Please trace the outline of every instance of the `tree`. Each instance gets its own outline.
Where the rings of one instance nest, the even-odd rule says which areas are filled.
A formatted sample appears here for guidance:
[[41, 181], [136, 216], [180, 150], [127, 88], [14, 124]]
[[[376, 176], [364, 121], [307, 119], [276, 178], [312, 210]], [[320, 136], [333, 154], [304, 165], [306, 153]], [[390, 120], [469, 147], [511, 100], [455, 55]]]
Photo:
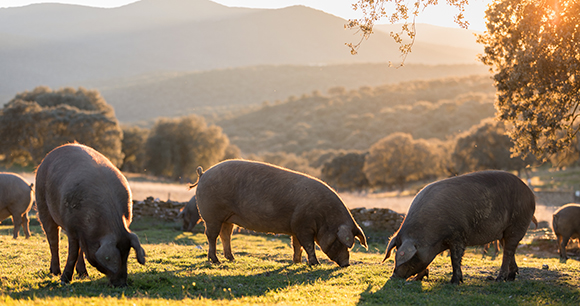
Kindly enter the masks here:
[[[361, 40], [357, 43], [346, 43], [351, 49], [351, 54], [356, 54], [358, 49], [363, 41], [369, 37], [373, 32], [373, 27], [376, 22], [383, 18], [387, 19], [392, 23], [403, 23], [400, 33], [391, 32], [390, 35], [398, 45], [404, 59], [410, 53], [413, 45], [416, 33], [415, 26], [415, 17], [419, 15], [422, 10], [429, 6], [434, 6], [439, 4], [439, 0], [417, 0], [410, 3], [404, 0], [360, 0], [353, 6], [354, 10], [359, 10], [363, 13], [363, 17], [359, 19], [352, 19], [344, 26], [347, 28], [358, 28], [361, 33]], [[464, 28], [468, 27], [469, 23], [464, 17], [465, 6], [469, 3], [469, 0], [446, 0], [447, 4], [458, 8], [458, 13], [455, 17], [455, 22]], [[394, 6], [393, 12], [389, 13], [385, 7], [391, 2]], [[407, 39], [411, 40], [406, 42]]]
[[363, 170], [363, 169], [368, 152], [361, 153], [357, 152], [351, 152], [347, 153], [342, 153], [323, 165], [321, 171], [321, 179], [338, 190], [359, 190], [369, 186], [369, 182]]
[[192, 115], [174, 119], [161, 118], [157, 121], [151, 130], [145, 146], [146, 156], [145, 168], [154, 175], [194, 182], [197, 177], [196, 170], [199, 165], [206, 169], [224, 159], [229, 142], [228, 137], [222, 133], [221, 128], [214, 125], [208, 126], [202, 117]]
[[370, 147], [369, 154], [366, 159], [363, 170], [371, 185], [376, 186], [399, 186], [402, 191], [407, 182], [417, 181], [422, 179], [436, 177], [442, 173], [441, 156], [437, 153], [439, 149], [425, 140], [421, 139], [415, 140], [410, 134], [402, 133], [394, 133], [380, 140]]
[[486, 13], [487, 17], [487, 32], [479, 38], [479, 42], [485, 44], [485, 54], [481, 56], [481, 60], [495, 74], [494, 79], [498, 92], [496, 106], [499, 119], [511, 125], [509, 135], [515, 144], [514, 153], [525, 156], [529, 151], [542, 160], [546, 160], [548, 156], [569, 147], [578, 130], [576, 123], [579, 115], [580, 97], [580, 13], [580, 2], [576, 0], [495, 0]]
[[149, 134], [149, 130], [135, 126], [123, 126], [123, 134], [122, 149], [124, 156], [123, 162], [120, 168], [123, 171], [136, 173], [143, 172], [145, 168], [145, 145]]
[[530, 158], [524, 160], [520, 157], [512, 157], [510, 151], [513, 144], [506, 132], [504, 123], [493, 119], [483, 120], [479, 125], [474, 126], [468, 131], [458, 136], [454, 150], [451, 156], [455, 171], [459, 174], [480, 170], [492, 169], [509, 170], [515, 170], [519, 171], [534, 161]]
[[5, 156], [4, 162], [8, 164], [17, 163], [23, 165], [38, 165], [46, 154], [59, 145], [75, 141], [92, 147], [106, 156], [117, 166], [121, 164], [123, 155], [121, 149], [122, 132], [113, 110], [105, 101], [96, 90], [66, 88], [54, 91], [47, 87], [37, 87], [31, 92], [19, 93], [0, 110], [0, 153]]
[[[508, 133], [514, 142], [513, 153], [524, 156], [532, 152], [539, 160], [544, 161], [551, 155], [563, 150], [568, 150], [574, 137], [578, 132], [576, 123], [580, 112], [580, 27], [580, 2], [576, 0], [494, 0], [486, 12], [487, 20], [487, 30], [477, 41], [485, 45], [485, 52], [480, 59], [493, 72], [498, 95], [496, 106], [498, 118], [510, 126]], [[354, 6], [355, 10], [360, 9], [364, 14], [363, 18], [352, 20], [345, 26], [352, 28], [359, 28], [363, 37], [358, 44], [347, 44], [352, 48], [351, 52], [355, 53], [361, 42], [371, 34], [373, 26], [380, 18], [388, 18], [392, 23], [404, 21], [401, 33], [390, 33], [399, 44], [403, 57], [410, 52], [415, 35], [414, 19], [426, 5], [438, 5], [438, 0], [418, 0], [408, 5], [404, 0], [360, 0]], [[462, 13], [469, 0], [448, 0], [447, 4], [458, 8], [456, 22], [466, 28], [468, 24]], [[396, 6], [392, 13], [388, 13], [384, 6], [388, 3], [392, 3]], [[405, 35], [412, 41], [404, 42]]]

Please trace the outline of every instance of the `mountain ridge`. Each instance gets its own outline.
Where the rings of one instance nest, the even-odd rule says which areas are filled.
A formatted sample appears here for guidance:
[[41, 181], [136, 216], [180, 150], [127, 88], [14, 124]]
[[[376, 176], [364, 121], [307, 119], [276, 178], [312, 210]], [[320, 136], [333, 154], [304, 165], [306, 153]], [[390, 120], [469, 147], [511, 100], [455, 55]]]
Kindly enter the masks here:
[[[255, 9], [227, 7], [208, 0], [144, 0], [121, 7], [107, 9], [60, 4], [38, 4], [17, 8], [0, 8], [0, 98], [6, 102], [17, 93], [43, 86], [58, 88], [66, 86], [91, 88], [99, 90], [115, 104], [156, 103], [149, 95], [138, 101], [127, 98], [136, 92], [127, 86], [125, 94], [114, 88], [119, 79], [137, 83], [143, 75], [149, 75], [161, 82], [161, 75], [176, 75], [200, 72], [207, 76], [215, 69], [226, 80], [224, 69], [245, 69], [252, 66], [302, 66], [380, 65], [401, 60], [398, 47], [387, 33], [378, 31], [368, 40], [364, 41], [357, 55], [351, 55], [345, 43], [355, 42], [360, 39], [356, 31], [344, 29], [345, 20], [333, 15], [303, 6], [293, 6], [280, 9]], [[477, 51], [457, 45], [453, 46], [418, 40], [405, 64], [451, 65], [476, 64]], [[256, 94], [239, 100], [255, 99], [255, 103], [284, 97]], [[190, 96], [188, 102], [193, 109], [208, 106]], [[227, 102], [220, 98], [218, 91], [213, 99], [225, 105], [235, 105], [237, 99]], [[406, 80], [415, 70], [403, 68], [397, 70]], [[304, 87], [306, 91], [327, 89], [330, 84], [318, 88]], [[149, 115], [143, 118], [123, 119], [129, 121], [148, 119]], [[205, 101], [212, 101], [211, 95], [206, 95]], [[126, 109], [128, 115], [135, 105]], [[264, 88], [269, 92], [275, 88]], [[336, 87], [346, 84], [342, 81]], [[306, 77], [304, 73], [296, 77]], [[291, 94], [301, 94], [294, 90]]]

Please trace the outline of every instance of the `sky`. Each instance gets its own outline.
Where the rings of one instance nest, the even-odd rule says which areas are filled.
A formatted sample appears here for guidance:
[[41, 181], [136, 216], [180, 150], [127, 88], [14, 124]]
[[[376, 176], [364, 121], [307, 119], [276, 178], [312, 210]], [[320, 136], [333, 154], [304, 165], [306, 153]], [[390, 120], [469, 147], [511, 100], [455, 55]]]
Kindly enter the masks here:
[[[352, 10], [352, 4], [358, 0], [212, 0], [215, 2], [228, 6], [259, 8], [280, 8], [295, 5], [303, 5], [327, 12], [345, 19], [352, 19], [361, 17], [360, 12]], [[24, 6], [36, 3], [63, 3], [108, 8], [117, 7], [136, 2], [136, 0], [0, 0], [0, 8]], [[447, 5], [445, 1], [440, 0], [440, 4], [435, 7], [428, 8], [417, 17], [416, 22], [421, 23], [425, 23], [447, 27], [460, 28], [454, 21], [454, 17], [457, 13], [457, 9]], [[470, 24], [469, 29], [480, 31], [485, 31], [485, 11], [488, 4], [492, 0], [470, 0], [471, 3], [466, 7], [465, 17]], [[378, 23], [388, 23], [387, 19]]]

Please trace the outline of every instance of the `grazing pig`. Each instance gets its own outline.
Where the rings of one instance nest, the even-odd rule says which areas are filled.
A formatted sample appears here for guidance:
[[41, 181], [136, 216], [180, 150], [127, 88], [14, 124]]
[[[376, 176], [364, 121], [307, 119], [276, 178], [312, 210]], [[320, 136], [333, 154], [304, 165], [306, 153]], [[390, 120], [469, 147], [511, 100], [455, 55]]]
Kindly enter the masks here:
[[566, 247], [570, 239], [580, 239], [580, 204], [569, 203], [563, 206], [556, 211], [553, 215], [553, 229], [558, 241], [559, 251], [561, 261], [565, 262], [567, 260]]
[[354, 244], [355, 236], [365, 248], [366, 239], [364, 234], [337, 193], [320, 180], [300, 173], [265, 163], [236, 160], [228, 160], [215, 165], [204, 173], [200, 166], [198, 170], [198, 180], [196, 193], [198, 210], [205, 223], [205, 231], [209, 244], [208, 259], [215, 263], [219, 263], [216, 253], [216, 239], [220, 236], [224, 250], [225, 257], [230, 260], [234, 260], [231, 250], [231, 235], [234, 224], [254, 231], [287, 234], [291, 236], [294, 253], [293, 262], [297, 263], [301, 262], [302, 247], [306, 251], [309, 265], [319, 264], [315, 254], [315, 241], [329, 258], [342, 267], [349, 265], [349, 250]]
[[392, 249], [397, 248], [393, 277], [406, 278], [418, 274], [425, 274], [428, 266], [435, 257], [446, 249], [450, 250], [453, 273], [451, 283], [457, 284], [463, 281], [461, 261], [466, 246], [482, 245], [500, 239], [504, 248], [502, 264], [496, 281], [514, 280], [518, 270], [514, 255], [519, 242], [524, 236], [531, 222], [535, 209], [535, 196], [525, 183], [516, 176], [502, 171], [481, 171], [445, 179], [428, 185], [416, 195], [401, 226], [389, 242], [384, 261], [389, 257]]
[[494, 258], [497, 256], [500, 250], [500, 242], [499, 240], [495, 240], [495, 241], [485, 244], [483, 248], [483, 256], [487, 255], [488, 251], [492, 244], [493, 244], [495, 250], [493, 255], [491, 256]]
[[11, 215], [14, 227], [13, 238], [16, 239], [19, 235], [20, 226], [22, 225], [26, 238], [30, 237], [28, 213], [33, 205], [33, 184], [28, 184], [24, 178], [17, 174], [13, 173], [0, 173], [0, 222]]
[[61, 146], [48, 153], [36, 170], [36, 199], [39, 217], [50, 245], [51, 257], [50, 272], [55, 275], [61, 274], [59, 259], [59, 239], [60, 228], [64, 229], [68, 237], [68, 257], [60, 282], [70, 283], [75, 266], [80, 278], [88, 275], [83, 257], [83, 253], [90, 264], [106, 275], [113, 286], [126, 286], [127, 274], [127, 260], [131, 247], [135, 249], [139, 263], [145, 264], [145, 254], [136, 235], [128, 229], [132, 216], [132, 207], [131, 194], [127, 181], [120, 171], [103, 155], [89, 147], [75, 143]]
[[201, 220], [197, 206], [196, 196], [194, 195], [184, 207], [180, 212], [177, 217], [179, 218], [183, 218], [183, 223], [182, 230], [185, 231], [193, 232], [193, 229], [197, 223]]

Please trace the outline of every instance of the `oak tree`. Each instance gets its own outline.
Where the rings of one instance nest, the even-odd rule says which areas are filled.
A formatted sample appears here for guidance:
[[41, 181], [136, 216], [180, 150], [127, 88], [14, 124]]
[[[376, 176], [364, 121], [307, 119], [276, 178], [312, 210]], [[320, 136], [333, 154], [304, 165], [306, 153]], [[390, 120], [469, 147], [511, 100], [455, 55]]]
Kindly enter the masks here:
[[4, 163], [8, 164], [17, 163], [21, 165], [38, 165], [46, 154], [59, 145], [75, 141], [92, 147], [106, 156], [117, 166], [121, 164], [123, 155], [121, 149], [122, 131], [116, 118], [113, 109], [100, 95], [96, 90], [65, 88], [58, 90], [53, 90], [47, 87], [38, 87], [30, 92], [19, 93], [0, 110], [0, 154], [4, 154]]
[[487, 31], [477, 40], [485, 46], [485, 53], [481, 57], [481, 61], [489, 66], [494, 75], [495, 85], [498, 91], [496, 105], [499, 119], [511, 125], [509, 135], [515, 144], [513, 153], [525, 156], [529, 151], [544, 161], [551, 155], [568, 148], [578, 131], [578, 121], [580, 101], [580, 25], [580, 1], [573, 0], [495, 0], [486, 13], [487, 17]]

